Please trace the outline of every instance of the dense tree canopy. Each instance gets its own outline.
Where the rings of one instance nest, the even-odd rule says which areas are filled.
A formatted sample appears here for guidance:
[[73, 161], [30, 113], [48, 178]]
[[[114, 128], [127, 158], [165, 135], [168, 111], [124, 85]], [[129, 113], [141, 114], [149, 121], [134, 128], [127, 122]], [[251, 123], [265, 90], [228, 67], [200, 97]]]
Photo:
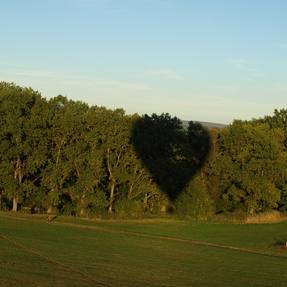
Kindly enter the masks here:
[[9, 83], [1, 82], [0, 88], [0, 209], [23, 210], [29, 209], [33, 212], [58, 213], [83, 216], [103, 216], [109, 214], [121, 216], [141, 216], [145, 214], [158, 214], [162, 212], [171, 212], [182, 216], [205, 217], [213, 213], [240, 211], [252, 214], [273, 209], [287, 210], [287, 110], [275, 110], [273, 115], [250, 121], [235, 121], [224, 129], [207, 130], [197, 123], [190, 122], [188, 128], [184, 128], [180, 120], [167, 114], [147, 116], [127, 115], [122, 109], [110, 110], [103, 107], [91, 106], [59, 96], [47, 100], [30, 88], [23, 88]]

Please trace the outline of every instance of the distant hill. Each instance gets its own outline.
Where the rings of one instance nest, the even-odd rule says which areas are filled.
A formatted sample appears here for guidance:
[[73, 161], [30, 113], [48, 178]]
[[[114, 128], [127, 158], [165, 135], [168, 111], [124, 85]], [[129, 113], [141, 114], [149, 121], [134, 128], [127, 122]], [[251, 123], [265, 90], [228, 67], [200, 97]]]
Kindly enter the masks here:
[[[228, 125], [217, 123], [209, 122], [193, 121], [196, 122], [200, 123], [203, 127], [210, 128], [223, 128], [227, 126]], [[183, 120], [182, 122], [184, 127], [188, 127], [188, 125], [189, 121]]]

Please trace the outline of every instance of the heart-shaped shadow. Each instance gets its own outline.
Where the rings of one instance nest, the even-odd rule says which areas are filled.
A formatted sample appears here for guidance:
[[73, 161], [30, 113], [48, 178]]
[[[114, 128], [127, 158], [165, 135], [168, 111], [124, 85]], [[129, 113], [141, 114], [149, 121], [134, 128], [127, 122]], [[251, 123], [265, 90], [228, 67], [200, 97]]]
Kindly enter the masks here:
[[211, 140], [208, 132], [200, 123], [190, 122], [188, 128], [184, 128], [181, 121], [175, 117], [173, 118], [168, 114], [158, 115], [154, 114], [151, 116], [145, 115], [138, 120], [134, 125], [132, 135], [133, 144], [137, 154], [142, 161], [144, 165], [150, 172], [156, 184], [160, 187], [161, 191], [168, 195], [171, 201], [175, 200], [195, 174], [201, 169], [209, 153], [211, 146]]

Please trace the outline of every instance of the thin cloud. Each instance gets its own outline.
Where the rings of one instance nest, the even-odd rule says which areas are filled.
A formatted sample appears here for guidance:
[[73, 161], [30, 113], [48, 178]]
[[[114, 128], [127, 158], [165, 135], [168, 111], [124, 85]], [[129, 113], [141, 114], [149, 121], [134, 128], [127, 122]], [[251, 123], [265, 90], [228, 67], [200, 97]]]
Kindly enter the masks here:
[[66, 85], [82, 87], [112, 87], [117, 89], [133, 91], [151, 91], [152, 88], [142, 83], [133, 82], [125, 81], [110, 79], [106, 79], [93, 76], [82, 76], [73, 74], [69, 74], [61, 72], [42, 69], [18, 69], [11, 71], [6, 71], [5, 74], [11, 76], [15, 76], [18, 78], [32, 79], [49, 80], [47, 81], [53, 80], [62, 83]]
[[230, 65], [234, 67], [236, 69], [240, 70], [244, 70], [249, 69], [249, 64], [247, 60], [243, 59], [229, 59], [228, 61]]
[[145, 71], [145, 75], [146, 74], [150, 76], [154, 76], [162, 78], [176, 80], [180, 80], [184, 78], [174, 70], [172, 69], [153, 69]]
[[31, 69], [25, 70], [19, 70], [19, 69], [9, 73], [9, 74], [13, 74], [17, 76], [30, 77], [35, 78], [63, 78], [63, 74], [53, 71], [43, 70], [37, 69], [29, 70]]
[[229, 59], [228, 62], [234, 69], [245, 73], [246, 74], [250, 77], [253, 78], [260, 77], [263, 75], [262, 72], [258, 71], [258, 69], [254, 68], [250, 62], [248, 60], [240, 58], [232, 58], [234, 59]]

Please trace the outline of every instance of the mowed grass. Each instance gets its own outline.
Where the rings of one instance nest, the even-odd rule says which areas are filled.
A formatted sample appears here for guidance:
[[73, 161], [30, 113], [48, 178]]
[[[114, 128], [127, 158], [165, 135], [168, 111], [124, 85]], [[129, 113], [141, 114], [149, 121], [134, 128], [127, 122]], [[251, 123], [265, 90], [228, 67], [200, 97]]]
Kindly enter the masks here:
[[67, 218], [59, 218], [49, 224], [44, 217], [18, 216], [0, 213], [0, 286], [145, 286], [283, 286], [287, 286], [287, 250], [276, 246], [276, 242], [287, 240], [287, 223], [265, 224], [258, 225], [194, 223], [185, 221], [165, 220], [111, 221], [89, 221]]

